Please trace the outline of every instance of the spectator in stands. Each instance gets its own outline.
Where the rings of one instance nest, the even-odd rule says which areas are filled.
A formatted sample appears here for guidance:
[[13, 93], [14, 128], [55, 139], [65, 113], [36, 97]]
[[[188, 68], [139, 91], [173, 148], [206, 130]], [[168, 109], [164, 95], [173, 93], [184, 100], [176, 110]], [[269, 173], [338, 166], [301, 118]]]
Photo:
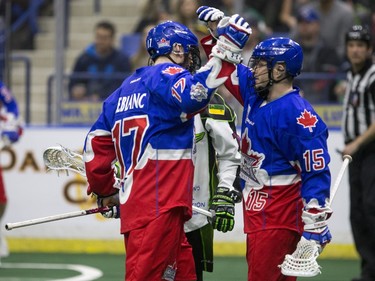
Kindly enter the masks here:
[[10, 39], [11, 39], [11, 48], [14, 49], [33, 50], [35, 46], [35, 36], [39, 30], [37, 21], [40, 9], [44, 1], [38, 0], [31, 1], [27, 0], [13, 0], [11, 1], [0, 1], [0, 16], [5, 16], [7, 2], [10, 2], [10, 18], [12, 31]]
[[293, 31], [296, 28], [297, 24], [297, 18], [296, 16], [299, 9], [304, 5], [308, 4], [311, 0], [282, 0], [282, 4], [280, 14], [280, 21], [285, 25], [288, 27], [289, 31]]
[[[269, 34], [274, 33], [285, 33], [289, 32], [289, 28], [286, 24], [282, 22], [280, 16], [282, 9], [283, 1], [279, 0], [255, 1], [250, 0], [246, 0], [245, 3], [247, 8], [246, 10], [250, 9], [254, 15], [258, 17], [260, 16], [266, 24]], [[248, 14], [245, 15], [248, 16]]]
[[[201, 22], [197, 22], [192, 28], [192, 32], [197, 36], [199, 42], [205, 37], [209, 35], [209, 32], [206, 25]], [[203, 66], [206, 62], [207, 64], [208, 58], [205, 56], [201, 54], [204, 54], [204, 50], [201, 43], [200, 45], [198, 46], [200, 51], [202, 64]]]
[[307, 6], [314, 8], [318, 12], [320, 19], [320, 32], [321, 36], [328, 46], [335, 49], [340, 59], [344, 59], [345, 53], [345, 42], [344, 40], [346, 31], [353, 25], [354, 21], [354, 12], [351, 6], [345, 2], [341, 0], [319, 0], [317, 1], [313, 1], [309, 4]]
[[372, 0], [345, 0], [352, 8], [354, 12], [354, 23], [359, 25], [366, 26], [370, 26], [371, 24], [371, 6], [370, 2], [375, 2]]
[[176, 21], [177, 21], [183, 24], [188, 27], [188, 28], [193, 30], [198, 21], [196, 15], [196, 10], [201, 6], [201, 2], [198, 0], [177, 0], [176, 3], [175, 9]]
[[143, 66], [147, 66], [149, 62], [149, 55], [145, 44], [148, 33], [154, 26], [155, 28], [156, 22], [155, 24], [151, 24], [144, 26], [138, 49], [134, 56], [131, 57], [132, 72], [139, 68]]
[[133, 32], [136, 33], [141, 33], [147, 25], [161, 22], [167, 20], [174, 20], [173, 10], [174, 11], [174, 0], [148, 0], [144, 5], [142, 11], [141, 17], [135, 28]]
[[213, 6], [213, 7], [218, 6], [216, 7], [223, 11], [225, 15], [233, 14], [239, 11], [235, 11], [235, 5], [234, 1], [236, 0], [221, 0], [220, 2]]
[[[304, 6], [299, 11], [297, 15], [297, 24], [295, 32], [291, 37], [301, 45], [304, 55], [303, 66], [304, 73], [309, 72], [319, 73], [323, 72], [328, 73], [336, 73], [340, 66], [341, 62], [336, 52], [336, 50], [328, 46], [320, 35], [320, 18], [316, 10], [308, 6]], [[304, 97], [312, 103], [327, 102], [336, 100], [336, 96], [331, 93], [334, 86], [334, 81], [325, 79], [310, 79], [308, 80], [301, 80], [305, 91], [308, 95]]]
[[256, 45], [266, 38], [267, 31], [263, 23], [258, 19], [249, 17], [250, 18], [245, 18], [246, 20], [250, 25], [252, 29], [251, 40], [248, 41], [244, 48], [242, 53], [243, 61], [244, 64], [248, 64], [249, 61], [253, 51]]
[[84, 101], [82, 100], [96, 101], [103, 100], [111, 94], [116, 88], [120, 86], [126, 74], [131, 72], [131, 60], [120, 51], [116, 49], [114, 45], [115, 37], [115, 27], [110, 21], [100, 21], [95, 27], [95, 42], [87, 47], [81, 55], [77, 59], [75, 63], [69, 87], [70, 91], [70, 98], [75, 101]]

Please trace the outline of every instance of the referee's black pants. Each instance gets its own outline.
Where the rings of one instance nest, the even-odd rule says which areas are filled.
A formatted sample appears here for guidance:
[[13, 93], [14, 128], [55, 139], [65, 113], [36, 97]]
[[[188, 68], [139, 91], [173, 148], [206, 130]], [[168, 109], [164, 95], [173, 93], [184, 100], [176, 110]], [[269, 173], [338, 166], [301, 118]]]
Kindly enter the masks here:
[[353, 160], [349, 166], [350, 200], [350, 219], [354, 241], [361, 260], [361, 280], [368, 281], [375, 281], [375, 145], [371, 145], [371, 147], [361, 150], [353, 156]]

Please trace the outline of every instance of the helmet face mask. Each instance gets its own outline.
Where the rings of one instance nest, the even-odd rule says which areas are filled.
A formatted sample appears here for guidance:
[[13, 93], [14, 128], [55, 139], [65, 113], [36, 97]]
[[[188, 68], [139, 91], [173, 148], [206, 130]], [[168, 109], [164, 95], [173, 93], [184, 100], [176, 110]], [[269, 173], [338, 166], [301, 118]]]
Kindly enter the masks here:
[[292, 40], [288, 38], [282, 37], [276, 37], [274, 38], [267, 39], [258, 44], [254, 49], [252, 56], [252, 58], [256, 59], [260, 59], [266, 61], [269, 69], [271, 69], [278, 63], [284, 63], [285, 65], [286, 71], [290, 76], [295, 77], [299, 75], [302, 68], [303, 56], [302, 49], [299, 44]]
[[258, 93], [262, 91], [266, 88], [271, 86], [271, 77], [272, 68], [270, 67], [268, 62], [261, 58], [257, 58], [251, 57], [253, 58], [250, 58], [248, 67], [252, 69], [253, 73], [253, 78], [252, 87], [254, 87]]
[[[267, 66], [265, 71], [268, 73], [268, 82], [265, 86], [265, 81], [261, 81], [260, 76], [264, 75], [263, 71], [257, 73], [254, 71], [254, 81], [251, 82], [259, 96], [263, 98], [267, 98], [269, 89], [272, 85], [290, 77], [295, 77], [299, 75], [302, 69], [303, 55], [302, 49], [299, 44], [289, 38], [281, 37], [276, 37], [267, 39], [261, 42], [254, 48], [252, 56], [248, 66], [254, 70], [259, 67]], [[273, 78], [272, 71], [277, 64], [284, 64], [286, 75], [283, 79], [276, 80]]]
[[185, 68], [190, 71], [188, 72], [194, 73], [201, 67], [201, 63], [200, 52], [198, 46], [189, 46], [189, 51], [187, 55], [185, 57], [186, 64]]
[[154, 61], [160, 56], [166, 56], [170, 58], [170, 54], [173, 52], [173, 48], [176, 44], [182, 47], [183, 52], [185, 56], [184, 62], [181, 65], [190, 71], [195, 71], [199, 64], [200, 67], [200, 61], [198, 45], [198, 40], [196, 36], [185, 26], [179, 23], [171, 21], [167, 21], [159, 24], [150, 30], [146, 39], [146, 47], [152, 61]]

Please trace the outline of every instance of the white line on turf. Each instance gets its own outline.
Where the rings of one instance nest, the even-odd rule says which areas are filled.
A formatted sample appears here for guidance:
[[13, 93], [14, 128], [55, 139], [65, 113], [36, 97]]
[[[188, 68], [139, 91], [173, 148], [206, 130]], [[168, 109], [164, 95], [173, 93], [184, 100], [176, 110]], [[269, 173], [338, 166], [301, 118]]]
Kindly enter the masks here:
[[[103, 272], [95, 268], [83, 265], [73, 264], [53, 264], [31, 263], [2, 263], [0, 268], [17, 268], [22, 269], [20, 268], [27, 269], [48, 269], [65, 270], [69, 270], [76, 271], [80, 273], [80, 275], [72, 277], [60, 279], [54, 279], [49, 281], [92, 281], [97, 279], [103, 276]], [[31, 279], [26, 280], [35, 280], [35, 278]], [[12, 280], [11, 278], [6, 280]], [[13, 279], [16, 280], [18, 279]]]
[[0, 277], [0, 281], [51, 281], [51, 279], [47, 278], [29, 278], [21, 277], [23, 278], [15, 277]]

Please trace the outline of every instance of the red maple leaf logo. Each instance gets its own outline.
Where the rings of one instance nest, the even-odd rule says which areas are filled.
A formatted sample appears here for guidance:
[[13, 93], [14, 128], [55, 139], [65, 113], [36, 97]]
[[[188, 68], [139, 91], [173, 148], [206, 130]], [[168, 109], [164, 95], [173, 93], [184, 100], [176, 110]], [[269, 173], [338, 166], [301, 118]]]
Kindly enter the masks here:
[[297, 118], [297, 124], [301, 125], [305, 128], [308, 128], [310, 132], [312, 132], [312, 128], [315, 127], [315, 126], [318, 121], [317, 117], [309, 111], [308, 112], [305, 108], [304, 112], [301, 113], [300, 117]]
[[248, 137], [247, 131], [247, 127], [242, 134], [241, 145], [241, 151], [246, 155], [248, 155], [250, 153], [251, 147], [251, 141]]
[[253, 163], [252, 161], [253, 166], [258, 166], [258, 165], [261, 159], [262, 160], [260, 156], [256, 154], [259, 154], [255, 152], [251, 149], [251, 141], [249, 137], [248, 136], [247, 128], [246, 128], [242, 136], [241, 145], [241, 151], [246, 155], [247, 155], [253, 159]]
[[162, 73], [167, 74], [173, 75], [181, 72], [185, 70], [184, 69], [179, 67], [170, 67], [166, 68], [166, 69], [162, 71]]

